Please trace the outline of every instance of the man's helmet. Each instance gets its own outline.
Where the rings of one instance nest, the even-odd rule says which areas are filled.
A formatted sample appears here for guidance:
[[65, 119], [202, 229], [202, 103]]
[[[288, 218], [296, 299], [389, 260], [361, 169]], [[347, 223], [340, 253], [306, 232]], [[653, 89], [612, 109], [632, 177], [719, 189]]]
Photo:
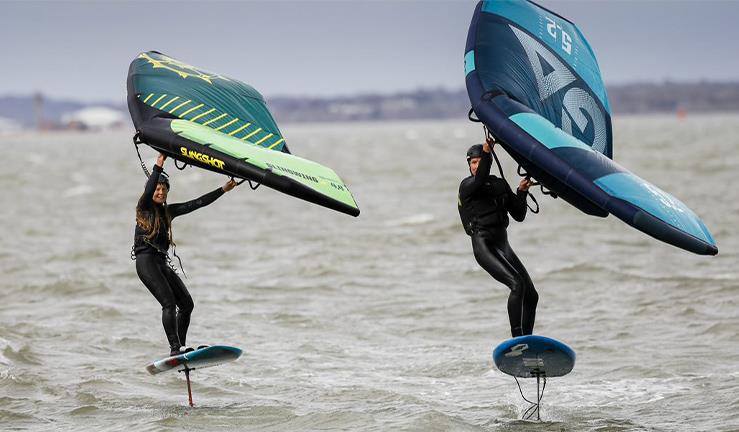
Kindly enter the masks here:
[[475, 144], [470, 147], [467, 152], [466, 157], [468, 164], [472, 158], [477, 158], [482, 157], [483, 151], [483, 145], [481, 144]]

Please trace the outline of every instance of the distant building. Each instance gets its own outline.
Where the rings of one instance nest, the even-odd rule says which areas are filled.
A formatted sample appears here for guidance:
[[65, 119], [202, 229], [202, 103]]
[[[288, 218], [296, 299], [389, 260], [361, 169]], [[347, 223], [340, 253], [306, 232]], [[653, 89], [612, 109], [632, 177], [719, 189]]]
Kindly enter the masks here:
[[43, 95], [40, 93], [36, 93], [33, 98], [34, 114], [35, 122], [37, 130], [42, 130], [47, 129], [45, 126], [43, 111], [44, 99]]
[[65, 114], [61, 117], [61, 122], [63, 126], [69, 129], [86, 130], [103, 130], [119, 128], [124, 126], [125, 118], [123, 113], [117, 110], [105, 107], [89, 107], [77, 111]]
[[22, 125], [16, 121], [8, 118], [0, 117], [0, 135], [5, 134], [21, 131], [22, 129]]

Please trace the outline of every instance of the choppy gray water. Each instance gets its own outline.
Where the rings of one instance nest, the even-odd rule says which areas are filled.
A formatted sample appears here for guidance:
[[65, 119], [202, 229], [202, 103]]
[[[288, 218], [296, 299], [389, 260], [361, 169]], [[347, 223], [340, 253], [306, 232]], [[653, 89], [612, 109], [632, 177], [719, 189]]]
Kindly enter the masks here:
[[[491, 347], [508, 337], [505, 289], [477, 267], [456, 212], [456, 189], [466, 170], [464, 150], [482, 137], [479, 127], [463, 122], [386, 123], [345, 125], [285, 125], [292, 151], [335, 168], [349, 184], [363, 213], [356, 219], [261, 188], [254, 192], [243, 186], [204, 209], [175, 221], [174, 233], [196, 305], [189, 338], [190, 343], [227, 343], [245, 348], [239, 362], [193, 373], [196, 408], [187, 407], [184, 379], [176, 373], [148, 376], [143, 365], [167, 352], [158, 304], [137, 278], [130, 256], [135, 204], [145, 181], [127, 132], [88, 134], [33, 134], [2, 138], [0, 289], [0, 430], [595, 430], [739, 430], [739, 287], [737, 218], [739, 197], [733, 182], [739, 161], [739, 116], [709, 116], [679, 121], [671, 117], [616, 117], [616, 160], [680, 198], [702, 216], [718, 241], [720, 256], [699, 257], [653, 240], [617, 220], [587, 217], [560, 201], [539, 197], [543, 212], [509, 228], [512, 245], [527, 266], [540, 294], [536, 332], [563, 340], [579, 354], [574, 372], [565, 377], [548, 381], [540, 424], [516, 420], [525, 408], [512, 379], [493, 369]], [[188, 199], [221, 185], [226, 178], [194, 169], [178, 172], [167, 162], [174, 181], [170, 202]], [[505, 158], [509, 181], [514, 181], [513, 164]], [[144, 150], [149, 166], [155, 153]]]

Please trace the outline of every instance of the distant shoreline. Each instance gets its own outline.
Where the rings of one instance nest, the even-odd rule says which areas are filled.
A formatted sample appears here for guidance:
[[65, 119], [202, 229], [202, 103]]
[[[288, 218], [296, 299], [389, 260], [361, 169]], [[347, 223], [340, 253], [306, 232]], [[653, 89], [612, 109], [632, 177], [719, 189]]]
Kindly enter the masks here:
[[[280, 122], [284, 131], [290, 128], [316, 128], [324, 130], [334, 127], [369, 127], [381, 123], [386, 125], [396, 123], [400, 126], [404, 124], [421, 126], [425, 124], [436, 124], [440, 122], [447, 122], [451, 125], [457, 126], [464, 124], [475, 125], [468, 121], [464, 115], [454, 118], [432, 119], [396, 119], [374, 120], [324, 121]], [[71, 136], [78, 134], [94, 134], [116, 136], [120, 134], [128, 134], [132, 136], [134, 132], [134, 124], [130, 123], [113, 129], [89, 130], [85, 131], [70, 129], [38, 130], [30, 128], [11, 130], [0, 130], [0, 137], [5, 139], [16, 137], [32, 137], [48, 135], [58, 135], [63, 134]], [[620, 120], [641, 119], [647, 121], [672, 120], [676, 122], [693, 120], [701, 118], [711, 118], [722, 117], [739, 120], [739, 111], [724, 111], [722, 112], [700, 112], [688, 114], [685, 118], [680, 118], [674, 113], [628, 113], [614, 114], [613, 119], [617, 124]]]
[[[279, 123], [304, 123], [409, 120], [432, 120], [464, 118], [471, 105], [464, 89], [449, 90], [441, 89], [419, 89], [419, 90], [389, 94], [367, 94], [333, 97], [302, 97], [282, 96], [266, 97], [268, 104]], [[607, 87], [609, 100], [614, 115], [673, 113], [684, 113], [690, 115], [701, 113], [739, 112], [739, 82], [704, 82], [691, 83], [677, 82], [620, 84]], [[48, 99], [42, 95], [0, 96], [0, 129], [35, 129], [40, 122], [47, 129], [58, 129], [68, 127], [61, 122], [64, 115], [92, 107], [103, 107], [121, 112], [128, 118], [127, 108], [124, 102], [91, 103], [68, 100]]]

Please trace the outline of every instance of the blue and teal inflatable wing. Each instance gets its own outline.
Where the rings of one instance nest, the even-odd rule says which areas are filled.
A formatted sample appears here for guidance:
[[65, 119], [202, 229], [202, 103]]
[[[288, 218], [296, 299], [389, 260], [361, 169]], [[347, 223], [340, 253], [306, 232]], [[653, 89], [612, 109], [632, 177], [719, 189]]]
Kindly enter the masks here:
[[605, 88], [595, 56], [587, 41], [576, 26], [564, 18], [532, 2], [524, 0], [480, 1], [476, 8], [468, 33], [465, 55], [466, 86], [473, 110], [506, 150], [529, 174], [566, 201], [587, 214], [604, 217], [611, 213], [628, 224], [659, 240], [698, 254], [713, 255], [719, 253], [715, 242], [706, 226], [692, 210], [676, 198], [630, 172], [612, 160], [612, 140], [611, 113]]

